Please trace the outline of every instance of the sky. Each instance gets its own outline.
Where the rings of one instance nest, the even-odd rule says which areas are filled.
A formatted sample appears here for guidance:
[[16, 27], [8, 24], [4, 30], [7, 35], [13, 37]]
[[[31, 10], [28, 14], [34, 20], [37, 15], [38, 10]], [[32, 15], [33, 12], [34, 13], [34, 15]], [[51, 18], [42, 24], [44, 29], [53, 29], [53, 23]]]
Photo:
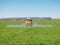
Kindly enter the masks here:
[[4, 18], [17, 17], [49, 17], [56, 18], [60, 18], [60, 0], [0, 0], [0, 18]]

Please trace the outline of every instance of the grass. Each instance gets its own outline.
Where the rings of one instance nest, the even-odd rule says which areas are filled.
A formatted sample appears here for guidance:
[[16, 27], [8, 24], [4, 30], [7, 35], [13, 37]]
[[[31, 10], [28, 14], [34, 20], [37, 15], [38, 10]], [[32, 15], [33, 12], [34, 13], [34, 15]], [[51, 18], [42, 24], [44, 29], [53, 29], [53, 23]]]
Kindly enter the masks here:
[[36, 24], [51, 24], [55, 26], [53, 27], [28, 27], [14, 28], [7, 28], [6, 25], [11, 24], [23, 24], [24, 22], [25, 21], [21, 21], [17, 20], [19, 21], [1, 21], [0, 24], [0, 45], [60, 45], [60, 20], [38, 20], [40, 21], [34, 20], [33, 23]]

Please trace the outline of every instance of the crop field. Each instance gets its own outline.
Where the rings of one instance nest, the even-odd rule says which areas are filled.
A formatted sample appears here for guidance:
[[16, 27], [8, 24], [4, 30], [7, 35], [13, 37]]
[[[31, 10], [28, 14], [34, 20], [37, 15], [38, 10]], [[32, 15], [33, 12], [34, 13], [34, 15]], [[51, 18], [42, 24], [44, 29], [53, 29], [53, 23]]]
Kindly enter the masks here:
[[10, 21], [12, 20], [8, 21], [10, 20], [6, 21], [7, 20], [3, 21], [0, 21], [0, 45], [60, 45], [60, 20], [33, 20], [33, 24], [41, 24], [46, 25], [46, 24], [50, 25], [49, 24], [54, 26], [52, 27], [15, 27], [11, 28], [9, 27], [5, 27], [8, 25], [17, 25], [15, 24], [21, 25], [19, 24], [24, 24], [24, 21], [19, 20], [15, 21], [15, 20]]

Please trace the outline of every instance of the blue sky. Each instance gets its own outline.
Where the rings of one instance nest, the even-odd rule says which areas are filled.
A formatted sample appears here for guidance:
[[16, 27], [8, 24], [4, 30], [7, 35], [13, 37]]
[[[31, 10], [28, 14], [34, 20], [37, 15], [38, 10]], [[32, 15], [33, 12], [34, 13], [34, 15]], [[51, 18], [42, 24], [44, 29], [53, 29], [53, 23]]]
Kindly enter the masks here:
[[13, 17], [49, 17], [56, 18], [60, 18], [60, 0], [0, 0], [0, 18], [4, 18]]

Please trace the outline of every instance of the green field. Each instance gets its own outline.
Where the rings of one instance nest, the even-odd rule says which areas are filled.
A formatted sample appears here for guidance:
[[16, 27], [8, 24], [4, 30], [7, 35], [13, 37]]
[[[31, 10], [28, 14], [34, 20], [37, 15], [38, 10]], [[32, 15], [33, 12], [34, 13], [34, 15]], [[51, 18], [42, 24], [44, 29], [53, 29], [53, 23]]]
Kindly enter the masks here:
[[20, 21], [19, 20], [15, 21], [0, 21], [0, 45], [60, 45], [60, 20], [41, 20], [35, 21], [37, 20], [33, 21], [33, 24], [50, 24], [54, 26], [55, 27], [26, 27], [16, 28], [12, 28], [6, 27], [6, 25], [15, 24], [20, 24], [18, 25], [23, 24], [24, 24], [24, 21]]

